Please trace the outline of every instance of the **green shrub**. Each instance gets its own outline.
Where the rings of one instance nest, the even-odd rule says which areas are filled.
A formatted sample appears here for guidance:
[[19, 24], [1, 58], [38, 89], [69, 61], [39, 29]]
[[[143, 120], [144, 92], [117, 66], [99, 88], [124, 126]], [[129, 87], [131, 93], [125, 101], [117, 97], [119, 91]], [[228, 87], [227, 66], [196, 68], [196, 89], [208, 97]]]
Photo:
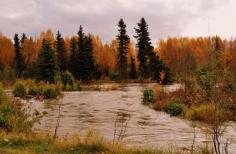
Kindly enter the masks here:
[[6, 100], [3, 102], [1, 102], [0, 107], [0, 129], [5, 131], [8, 132], [29, 132], [33, 126], [33, 124], [37, 121], [38, 117], [34, 116], [31, 117], [32, 120], [29, 120], [28, 116], [23, 108], [24, 108], [22, 104], [19, 102], [12, 102], [12, 100], [8, 98], [1, 87], [0, 88], [0, 100]]
[[227, 69], [224, 69], [223, 74], [223, 79], [222, 84], [223, 82], [223, 88], [224, 88], [223, 90], [228, 93], [232, 93], [234, 91], [235, 87], [235, 79], [231, 72]]
[[25, 84], [20, 83], [16, 83], [13, 89], [13, 95], [16, 97], [24, 97], [26, 94], [26, 89], [24, 85]]
[[30, 86], [29, 84], [28, 95], [30, 95], [34, 96], [39, 95], [40, 91], [39, 93], [39, 90], [36, 85], [31, 84]]
[[76, 82], [74, 85], [74, 90], [78, 91], [82, 91], [82, 88], [80, 82]]
[[177, 116], [181, 114], [183, 110], [184, 106], [178, 102], [170, 102], [166, 104], [163, 109], [164, 109], [164, 111], [172, 116]]
[[61, 94], [61, 90], [63, 86], [60, 83], [56, 84], [50, 84], [42, 82], [38, 83], [30, 82], [32, 83], [26, 84], [29, 86], [27, 87], [28, 91], [27, 94], [32, 96], [36, 96], [38, 95], [43, 96], [47, 99], [51, 98], [55, 98]]
[[206, 93], [206, 94], [208, 98], [211, 94], [214, 87], [214, 84], [215, 80], [213, 75], [209, 70], [209, 68], [205, 67], [207, 68], [204, 68], [200, 69], [197, 73], [197, 80], [198, 84], [205, 93]]
[[0, 82], [0, 105], [6, 102], [7, 100], [7, 96], [2, 87], [2, 85]]
[[2, 81], [7, 83], [12, 82], [14, 82], [16, 78], [15, 76], [15, 72], [14, 69], [13, 69], [9, 66], [5, 66], [1, 72], [0, 70], [0, 80], [2, 80]]
[[57, 98], [58, 95], [60, 95], [60, 91], [58, 90], [56, 86], [52, 85], [46, 85], [43, 90], [43, 96], [48, 99], [53, 98]]
[[112, 80], [116, 80], [114, 81], [119, 80], [120, 76], [119, 72], [117, 71], [112, 71], [110, 72], [109, 73], [109, 78]]
[[216, 121], [221, 122], [223, 122], [227, 120], [232, 116], [230, 112], [219, 105], [212, 103], [207, 103], [199, 106], [192, 107], [192, 108], [186, 115], [188, 119], [195, 121], [202, 121], [209, 124], [215, 123]]
[[64, 86], [71, 86], [69, 87], [73, 88], [74, 82], [75, 81], [73, 76], [72, 73], [69, 72], [69, 71], [65, 71], [67, 72], [62, 73], [62, 75], [61, 79]]
[[153, 90], [147, 89], [146, 88], [143, 92], [143, 103], [146, 104], [153, 103], [154, 101], [154, 94]]
[[72, 86], [68, 84], [66, 84], [63, 89], [65, 91], [73, 91], [74, 90], [73, 86]]

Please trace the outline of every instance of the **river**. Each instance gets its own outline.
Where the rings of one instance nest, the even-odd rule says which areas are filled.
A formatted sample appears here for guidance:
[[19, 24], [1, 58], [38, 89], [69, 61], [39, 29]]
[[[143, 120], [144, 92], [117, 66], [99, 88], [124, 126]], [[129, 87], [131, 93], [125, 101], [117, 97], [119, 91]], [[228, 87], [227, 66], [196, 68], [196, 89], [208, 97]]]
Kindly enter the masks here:
[[[141, 103], [142, 99], [142, 92], [145, 87], [149, 86], [153, 86], [153, 84], [149, 85], [141, 84], [128, 84], [119, 87], [117, 90], [109, 91], [93, 91], [71, 92], [64, 92], [62, 98], [58, 100], [39, 102], [33, 100], [34, 108], [42, 112], [48, 112], [41, 120], [41, 123], [36, 125], [35, 128], [42, 130], [54, 129], [55, 127], [58, 115], [58, 104], [62, 102], [60, 123], [58, 133], [61, 136], [76, 134], [84, 134], [89, 129], [97, 130], [101, 135], [110, 140], [113, 139], [115, 127], [115, 122], [117, 117], [117, 113], [121, 113], [125, 115], [128, 120], [126, 131], [123, 141], [124, 144], [128, 145], [134, 145], [138, 146], [142, 145], [154, 147], [161, 146], [175, 146], [183, 148], [190, 148], [193, 140], [193, 128], [191, 122], [175, 117], [170, 117], [167, 113], [156, 111], [147, 106], [146, 106]], [[196, 131], [196, 141], [197, 145], [211, 140], [209, 138], [199, 127]], [[226, 130], [225, 137], [230, 140], [235, 139], [236, 135], [235, 133], [236, 127], [235, 123], [230, 123]], [[232, 154], [236, 152], [236, 145], [232, 142], [229, 146], [229, 150]], [[172, 91], [179, 87], [179, 85], [164, 87], [168, 91]], [[116, 130], [120, 130], [118, 126]], [[110, 86], [109, 85], [102, 85], [104, 86]]]

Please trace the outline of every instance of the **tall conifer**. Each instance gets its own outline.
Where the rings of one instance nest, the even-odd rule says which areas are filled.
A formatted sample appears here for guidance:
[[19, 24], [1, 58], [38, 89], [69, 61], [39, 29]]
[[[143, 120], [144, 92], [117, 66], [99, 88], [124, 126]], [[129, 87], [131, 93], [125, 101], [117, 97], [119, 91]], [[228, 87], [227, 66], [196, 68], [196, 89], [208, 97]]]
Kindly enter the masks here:
[[20, 41], [18, 35], [19, 34], [15, 34], [14, 39], [15, 55], [14, 63], [15, 71], [17, 77], [22, 77], [23, 72], [25, 69], [26, 68], [22, 52]]
[[38, 80], [42, 80], [51, 83], [53, 83], [56, 75], [58, 71], [58, 67], [55, 53], [52, 48], [50, 41], [48, 41], [44, 39], [42, 45], [41, 49], [37, 63], [37, 78]]
[[67, 66], [66, 51], [64, 39], [62, 37], [59, 31], [58, 31], [56, 39], [56, 48], [57, 56], [58, 66], [60, 70], [61, 71], [63, 72], [67, 70]]
[[119, 43], [118, 47], [118, 51], [117, 60], [118, 58], [117, 65], [117, 69], [119, 73], [120, 78], [122, 79], [126, 79], [128, 74], [127, 73], [127, 55], [129, 48], [130, 39], [128, 35], [126, 33], [126, 25], [123, 20], [124, 19], [120, 19], [119, 23], [118, 24], [119, 30], [118, 28], [119, 34], [117, 36], [118, 43]]
[[71, 37], [70, 46], [70, 53], [71, 51], [70, 60], [70, 69], [69, 69], [73, 75], [76, 79], [79, 79], [79, 75], [78, 70], [79, 72], [78, 68], [79, 64], [79, 55], [78, 50], [77, 41], [75, 37], [73, 37], [72, 39]]

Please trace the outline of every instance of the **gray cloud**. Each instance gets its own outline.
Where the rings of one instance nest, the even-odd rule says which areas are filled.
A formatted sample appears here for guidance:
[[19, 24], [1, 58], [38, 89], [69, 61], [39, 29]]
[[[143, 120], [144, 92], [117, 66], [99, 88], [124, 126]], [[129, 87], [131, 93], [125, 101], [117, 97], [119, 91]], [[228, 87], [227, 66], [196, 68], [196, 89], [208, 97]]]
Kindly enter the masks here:
[[40, 31], [51, 28], [55, 31], [59, 29], [64, 35], [72, 35], [76, 33], [80, 24], [84, 26], [85, 31], [90, 33], [99, 35], [107, 42], [114, 38], [117, 33], [117, 23], [120, 18], [124, 18], [127, 24], [128, 32], [130, 35], [134, 35], [134, 28], [141, 17], [145, 17], [149, 25], [151, 36], [155, 41], [160, 38], [164, 38], [168, 36], [175, 36], [181, 33], [190, 22], [206, 13], [208, 11], [222, 4], [222, 1], [218, 0], [149, 0], [49, 0], [0, 0], [0, 31], [9, 36], [13, 36], [16, 33], [24, 32], [31, 36], [38, 35]]

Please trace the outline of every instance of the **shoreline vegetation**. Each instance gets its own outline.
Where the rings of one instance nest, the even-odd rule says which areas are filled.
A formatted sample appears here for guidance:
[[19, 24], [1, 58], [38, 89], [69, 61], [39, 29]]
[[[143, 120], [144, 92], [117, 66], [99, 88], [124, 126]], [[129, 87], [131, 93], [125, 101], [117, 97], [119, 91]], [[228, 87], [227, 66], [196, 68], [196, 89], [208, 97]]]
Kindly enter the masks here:
[[[193, 128], [198, 127], [206, 132], [211, 136], [214, 150], [214, 153], [219, 154], [224, 153], [228, 153], [228, 145], [235, 142], [224, 137], [224, 134], [227, 127], [227, 123], [231, 121], [235, 122], [236, 112], [236, 97], [235, 82], [234, 78], [230, 75], [228, 71], [221, 68], [217, 57], [216, 57], [206, 65], [199, 69], [195, 74], [186, 76], [184, 79], [184, 83], [183, 88], [177, 90], [169, 93], [164, 91], [163, 86], [159, 85], [152, 89], [145, 89], [143, 92], [143, 104], [149, 105], [154, 109], [159, 111], [163, 111], [172, 116], [177, 116], [181, 118], [186, 119], [193, 122]], [[223, 75], [219, 76], [219, 71]]]
[[[93, 153], [102, 154], [163, 154], [179, 154], [184, 152], [183, 150], [173, 147], [152, 148], [143, 146], [144, 147], [127, 147], [120, 142], [119, 143], [115, 143], [105, 139], [97, 132], [92, 130], [88, 130], [85, 136], [81, 137], [79, 135], [75, 135], [72, 137], [56, 137], [56, 139], [51, 131], [46, 132], [42, 132], [32, 129], [33, 125], [38, 122], [39, 122], [42, 115], [39, 113], [33, 113], [29, 115], [20, 102], [8, 96], [7, 95], [2, 87], [0, 87], [0, 131], [0, 152], [4, 154], [35, 154], [40, 153], [44, 154], [59, 153], [71, 154], [75, 153], [88, 154], [95, 154]], [[205, 153], [210, 152], [205, 148], [199, 148], [195, 153]]]

